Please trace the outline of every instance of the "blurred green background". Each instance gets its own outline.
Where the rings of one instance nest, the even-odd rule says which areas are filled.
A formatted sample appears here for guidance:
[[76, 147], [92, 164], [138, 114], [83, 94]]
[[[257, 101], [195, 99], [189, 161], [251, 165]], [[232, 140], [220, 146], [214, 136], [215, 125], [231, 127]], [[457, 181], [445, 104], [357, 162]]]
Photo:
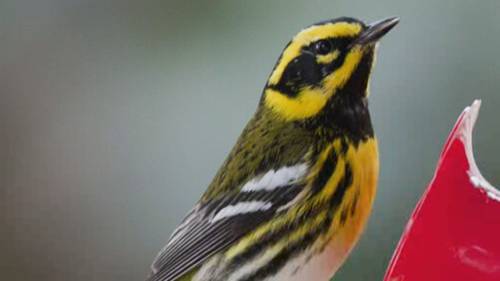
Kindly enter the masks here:
[[483, 98], [483, 105], [475, 136], [476, 155], [483, 173], [493, 184], [500, 183], [499, 113], [500, 97], [500, 2], [496, 0], [468, 1], [447, 0], [437, 1], [357, 1], [97, 1], [4, 1], [0, 6], [0, 279], [12, 281], [60, 281], [144, 280], [150, 263], [175, 226], [204, 190], [255, 109], [262, 88], [282, 48], [297, 31], [314, 22], [340, 16], [354, 16], [369, 22], [393, 15], [401, 16], [401, 23], [383, 40], [371, 86], [371, 110], [381, 149], [381, 175], [377, 200], [365, 235], [334, 280], [380, 280], [411, 211], [432, 175], [443, 142], [460, 111], [476, 98]]

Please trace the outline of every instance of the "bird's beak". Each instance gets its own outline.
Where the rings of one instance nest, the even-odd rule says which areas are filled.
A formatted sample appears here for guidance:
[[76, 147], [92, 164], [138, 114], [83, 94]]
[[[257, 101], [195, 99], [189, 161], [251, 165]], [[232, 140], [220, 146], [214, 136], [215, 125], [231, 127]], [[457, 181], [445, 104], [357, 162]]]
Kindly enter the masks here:
[[352, 48], [353, 46], [358, 45], [364, 46], [373, 43], [375, 43], [391, 30], [393, 27], [399, 23], [399, 17], [392, 17], [386, 19], [375, 22], [371, 24], [360, 34], [358, 38], [354, 40], [351, 44]]

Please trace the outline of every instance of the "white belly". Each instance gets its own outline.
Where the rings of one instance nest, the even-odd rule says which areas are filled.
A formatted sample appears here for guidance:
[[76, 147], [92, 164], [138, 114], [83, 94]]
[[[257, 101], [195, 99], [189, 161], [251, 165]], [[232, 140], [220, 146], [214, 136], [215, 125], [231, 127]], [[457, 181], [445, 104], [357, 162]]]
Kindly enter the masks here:
[[310, 258], [310, 251], [307, 251], [299, 256], [296, 257], [288, 263], [277, 274], [264, 280], [275, 281], [306, 281], [310, 280], [319, 281], [329, 281], [331, 278], [342, 264], [350, 250], [337, 244], [340, 244], [333, 242], [320, 253], [317, 253]]
[[[307, 281], [311, 280], [318, 281], [328, 281], [333, 276], [347, 256], [351, 247], [346, 247], [345, 243], [339, 243], [333, 240], [322, 252], [316, 253], [311, 256], [312, 250], [307, 250], [303, 253], [295, 257], [291, 260], [275, 274], [268, 277], [263, 280], [270, 281]], [[223, 270], [224, 266], [220, 266], [220, 257], [216, 257], [203, 266], [196, 274], [192, 280], [195, 281], [220, 280], [220, 277], [215, 277]], [[260, 268], [266, 264], [266, 260], [257, 258], [237, 269], [231, 274], [223, 279], [230, 281], [239, 281], [243, 279], [254, 271], [256, 267]]]

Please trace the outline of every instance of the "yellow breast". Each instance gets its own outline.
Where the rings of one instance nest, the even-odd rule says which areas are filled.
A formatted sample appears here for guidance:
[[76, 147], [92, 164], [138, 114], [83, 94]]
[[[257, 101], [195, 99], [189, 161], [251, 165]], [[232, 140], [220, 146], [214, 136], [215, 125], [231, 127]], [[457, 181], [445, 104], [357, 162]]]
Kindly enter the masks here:
[[[372, 208], [375, 196], [379, 170], [378, 147], [376, 139], [372, 138], [364, 142], [360, 143], [357, 148], [351, 147], [348, 151], [346, 157], [352, 168], [353, 178], [352, 186], [346, 193], [345, 199], [337, 212], [337, 217], [332, 225], [332, 230], [337, 232], [336, 237], [343, 243], [352, 247], [359, 237], [363, 230]], [[351, 216], [347, 221], [336, 230], [333, 230], [335, 222], [340, 221], [340, 218], [345, 210], [349, 210]]]
[[[341, 163], [348, 163], [352, 172], [352, 183], [348, 188], [336, 212], [327, 235], [317, 240], [312, 248], [288, 263], [286, 267], [277, 274], [273, 280], [299, 281], [304, 280], [327, 280], [331, 278], [342, 264], [359, 238], [370, 214], [375, 195], [379, 167], [377, 141], [373, 138], [361, 143], [357, 147], [351, 146], [343, 158], [338, 160]], [[336, 171], [331, 175], [330, 179], [322, 192], [326, 194], [333, 192], [339, 187], [340, 174], [344, 174], [343, 165], [337, 165]], [[346, 209], [349, 213], [346, 219], [342, 214]], [[333, 143], [334, 148], [340, 149], [339, 144]]]
[[[352, 181], [335, 213], [325, 240], [317, 241], [315, 248], [330, 251], [329, 260], [334, 269], [338, 268], [349, 253], [359, 238], [363, 230], [371, 211], [375, 196], [379, 170], [378, 147], [376, 139], [371, 138], [357, 145], [357, 147], [351, 145], [342, 160], [350, 165], [352, 173]], [[334, 180], [335, 172], [324, 190], [334, 189], [338, 186], [338, 181]]]
[[[336, 211], [325, 239], [319, 239], [313, 247], [316, 262], [319, 266], [314, 272], [322, 272], [323, 279], [319, 278], [316, 280], [322, 280], [326, 277], [332, 277], [344, 261], [356, 243], [362, 233], [372, 208], [375, 196], [379, 170], [378, 147], [376, 139], [373, 138], [361, 143], [357, 147], [351, 146], [341, 161], [349, 162], [352, 172], [352, 183], [347, 190], [341, 203]], [[334, 173], [324, 190], [335, 190], [338, 184], [338, 180], [334, 180], [339, 169]]]

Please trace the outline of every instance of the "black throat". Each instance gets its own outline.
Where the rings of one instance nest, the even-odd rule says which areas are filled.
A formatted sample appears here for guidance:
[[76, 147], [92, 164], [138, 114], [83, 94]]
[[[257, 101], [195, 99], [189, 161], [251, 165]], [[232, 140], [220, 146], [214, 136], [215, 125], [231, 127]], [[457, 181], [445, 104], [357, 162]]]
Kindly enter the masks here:
[[316, 130], [321, 127], [320, 132], [324, 135], [331, 135], [332, 139], [342, 136], [346, 136], [356, 144], [369, 138], [374, 136], [373, 129], [368, 108], [367, 91], [368, 82], [373, 60], [373, 51], [365, 54], [352, 75], [343, 88], [339, 89], [327, 103], [319, 115], [305, 121], [305, 125], [311, 129]]

